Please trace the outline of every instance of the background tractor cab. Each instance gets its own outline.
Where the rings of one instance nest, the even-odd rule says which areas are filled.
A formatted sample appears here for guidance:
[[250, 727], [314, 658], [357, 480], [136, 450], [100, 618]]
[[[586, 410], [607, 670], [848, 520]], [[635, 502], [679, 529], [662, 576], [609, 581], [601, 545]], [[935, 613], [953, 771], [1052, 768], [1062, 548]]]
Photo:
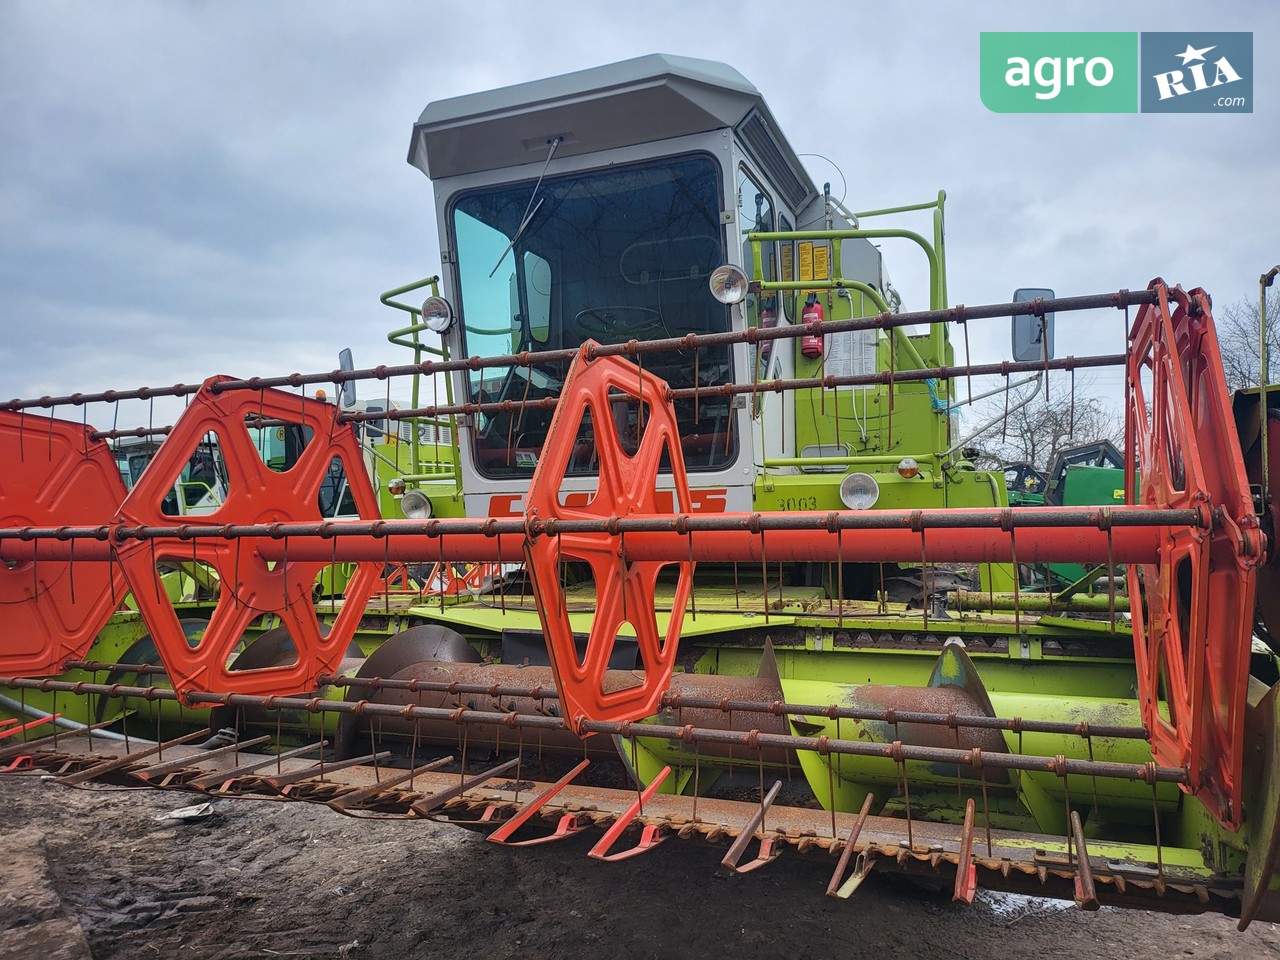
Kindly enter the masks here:
[[[227, 494], [227, 479], [226, 470], [215, 438], [210, 435], [196, 449], [162, 502], [162, 512], [168, 516], [204, 516], [215, 512], [223, 503]], [[126, 437], [116, 439], [113, 444], [113, 455], [126, 489], [132, 489], [159, 448], [160, 440], [146, 437]]]

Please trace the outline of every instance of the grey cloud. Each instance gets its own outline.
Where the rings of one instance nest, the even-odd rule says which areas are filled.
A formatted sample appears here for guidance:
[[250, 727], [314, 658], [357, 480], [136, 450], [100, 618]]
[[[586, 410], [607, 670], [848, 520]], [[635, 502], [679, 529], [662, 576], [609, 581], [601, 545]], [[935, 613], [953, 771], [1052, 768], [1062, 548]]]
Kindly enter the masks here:
[[[0, 322], [0, 393], [9, 396], [196, 380], [212, 372], [273, 373], [330, 368], [338, 347], [351, 344], [360, 363], [399, 362], [407, 356], [385, 343], [385, 331], [402, 320], [376, 303], [378, 292], [439, 270], [430, 185], [404, 162], [411, 124], [427, 101], [657, 51], [728, 60], [760, 87], [799, 152], [819, 151], [841, 165], [853, 209], [919, 201], [947, 188], [950, 297], [968, 304], [1005, 299], [1016, 285], [1050, 283], [1066, 294], [1143, 284], [1153, 275], [1210, 288], [1222, 301], [1251, 295], [1259, 270], [1280, 257], [1276, 219], [1260, 212], [1278, 145], [1276, 66], [1263, 53], [1280, 17], [1261, 0], [1221, 13], [1193, 3], [1090, 4], [1055, 10], [1021, 4], [818, 2], [782, 8], [762, 3], [658, 2], [630, 11], [604, 4], [246, 3], [9, 3], [0, 7]], [[976, 95], [979, 30], [1158, 29], [1173, 22], [1256, 32], [1258, 114], [1232, 117], [1005, 116], [987, 112]], [[915, 307], [926, 278], [918, 252], [887, 244], [892, 274]], [[1008, 331], [974, 324], [970, 342], [977, 360], [1005, 356]], [[1120, 346], [1087, 330], [1061, 341], [1064, 353]], [[812, 160], [815, 177], [838, 180], [822, 161]]]

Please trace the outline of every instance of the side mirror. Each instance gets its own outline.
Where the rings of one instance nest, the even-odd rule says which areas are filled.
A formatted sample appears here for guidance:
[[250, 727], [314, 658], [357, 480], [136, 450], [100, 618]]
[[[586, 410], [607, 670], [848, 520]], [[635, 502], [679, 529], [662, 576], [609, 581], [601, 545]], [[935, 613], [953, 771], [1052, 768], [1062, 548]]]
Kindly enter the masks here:
[[[340, 407], [344, 409], [351, 409], [355, 407], [357, 401], [355, 384], [354, 380], [346, 380], [340, 386], [340, 395], [339, 399]], [[339, 354], [339, 369], [345, 372], [350, 372], [354, 370], [353, 354], [350, 348], [343, 348]]]
[[[1054, 358], [1054, 314], [1048, 311], [1042, 318], [1032, 315], [1020, 315], [1012, 317], [1012, 357], [1015, 362], [1041, 361]], [[1018, 288], [1013, 295], [1013, 302], [1017, 303], [1033, 301], [1040, 298], [1051, 299], [1055, 297], [1055, 291], [1045, 288]]]

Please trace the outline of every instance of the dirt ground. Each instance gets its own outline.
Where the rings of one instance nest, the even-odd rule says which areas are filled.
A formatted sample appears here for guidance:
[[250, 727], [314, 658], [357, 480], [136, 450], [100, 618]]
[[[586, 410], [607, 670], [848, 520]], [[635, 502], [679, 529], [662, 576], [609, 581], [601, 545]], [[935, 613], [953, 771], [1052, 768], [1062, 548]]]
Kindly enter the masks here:
[[849, 902], [824, 898], [830, 864], [790, 855], [747, 877], [720, 878], [717, 850], [672, 842], [628, 863], [604, 864], [587, 859], [588, 837], [526, 850], [499, 849], [476, 834], [431, 823], [356, 821], [312, 804], [224, 800], [207, 820], [174, 824], [154, 817], [192, 802], [189, 794], [136, 791], [92, 792], [61, 787], [30, 777], [0, 777], [0, 847], [6, 867], [0, 881], [0, 960], [68, 960], [163, 957], [220, 960], [283, 957], [350, 958], [502, 958], [524, 956], [580, 958], [755, 957], [801, 960], [832, 957], [923, 958], [1229, 958], [1247, 960], [1280, 955], [1280, 926], [1257, 924], [1241, 935], [1228, 918], [1166, 916], [1111, 908], [1089, 915], [1051, 901], [982, 894], [970, 908], [874, 873]]

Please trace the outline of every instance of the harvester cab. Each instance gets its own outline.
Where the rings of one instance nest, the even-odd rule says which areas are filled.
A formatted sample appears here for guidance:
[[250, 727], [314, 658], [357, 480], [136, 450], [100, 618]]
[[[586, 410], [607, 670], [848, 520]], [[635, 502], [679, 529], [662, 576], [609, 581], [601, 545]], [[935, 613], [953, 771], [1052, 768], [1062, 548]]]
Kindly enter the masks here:
[[[460, 477], [467, 517], [522, 516], [524, 496], [539, 460], [572, 357], [587, 343], [631, 346], [624, 353], [670, 389], [693, 513], [1005, 505], [1000, 477], [973, 470], [954, 443], [951, 380], [930, 372], [955, 361], [945, 324], [913, 337], [905, 327], [852, 323], [892, 312], [901, 305], [876, 242], [903, 240], [928, 262], [928, 288], [919, 299], [932, 310], [946, 304], [942, 198], [912, 207], [854, 213], [812, 182], [755, 86], [725, 64], [652, 55], [572, 75], [430, 104], [415, 127], [408, 160], [432, 178], [444, 268], [441, 285], [450, 310], [436, 314], [448, 356], [480, 358], [471, 368], [451, 372], [451, 395], [476, 407], [457, 418]], [[607, 410], [592, 410], [575, 436], [560, 491], [565, 504], [585, 504], [596, 491], [598, 418], [608, 417], [623, 449], [632, 454], [646, 415], [643, 406], [619, 396]], [[906, 229], [863, 226], [863, 221], [919, 210], [934, 214], [932, 240]], [[846, 325], [835, 332], [770, 340], [768, 336], [816, 321]], [[675, 511], [670, 463], [663, 460], [657, 502]], [[647, 341], [700, 340], [697, 349], [646, 350]], [[448, 484], [426, 489], [440, 515], [448, 515]], [[849, 574], [850, 590], [871, 598], [873, 577]], [[809, 388], [771, 391], [769, 383], [808, 380]], [[518, 362], [530, 351], [548, 358], [536, 366]], [[995, 588], [1010, 588], [1009, 574], [1001, 570]]]
[[[503, 844], [545, 843], [604, 827], [591, 857], [623, 861], [674, 837], [726, 843], [725, 870], [753, 872], [789, 849], [839, 854], [828, 893], [848, 898], [870, 870], [943, 871], [966, 903], [980, 884], [1102, 903], [1280, 918], [1280, 746], [1275, 659], [1253, 671], [1258, 571], [1275, 566], [1271, 456], [1280, 444], [1259, 414], [1243, 459], [1207, 293], [1152, 281], [1142, 289], [1069, 297], [1028, 289], [1008, 303], [964, 307], [947, 299], [942, 194], [924, 204], [853, 211], [810, 180], [755, 87], [723, 64], [656, 56], [428, 105], [413, 131], [409, 160], [433, 180], [443, 275], [387, 291], [381, 300], [409, 317], [388, 339], [412, 351], [412, 364], [265, 376], [14, 400], [0, 406], [0, 686], [15, 692], [0, 740], [58, 720], [82, 725], [17, 751], [74, 784], [101, 779], [324, 803], [345, 813], [461, 821]], [[1003, 473], [975, 469], [955, 420], [962, 377], [967, 400], [1042, 383], [1052, 370], [1124, 368], [1127, 449], [1115, 503], [1011, 507]], [[208, 436], [218, 438], [227, 495], [206, 517], [166, 514], [163, 502]], [[1103, 568], [1106, 594], [1025, 596], [1011, 570], [1048, 562]], [[1125, 332], [1123, 354], [1055, 357], [1052, 326], [1089, 311]], [[1014, 317], [1015, 357], [996, 364], [957, 363], [948, 331]], [[86, 409], [184, 397], [184, 413], [172, 426], [96, 431]], [[878, 243], [924, 257], [929, 289], [910, 313], [889, 281]], [[103, 758], [90, 725], [154, 723], [157, 746]], [[145, 473], [127, 490], [107, 443], [132, 434], [158, 442]], [[192, 746], [191, 723], [240, 729], [243, 746], [273, 740], [270, 758]], [[208, 573], [199, 595], [174, 597], [157, 578], [176, 564]], [[896, 214], [931, 217], [931, 236], [880, 223]], [[283, 462], [259, 439], [264, 428], [299, 441]], [[385, 401], [357, 403], [354, 384], [375, 381]], [[341, 402], [312, 399], [306, 389], [333, 384]], [[388, 401], [409, 380], [408, 407]], [[629, 829], [637, 844], [612, 851]]]

